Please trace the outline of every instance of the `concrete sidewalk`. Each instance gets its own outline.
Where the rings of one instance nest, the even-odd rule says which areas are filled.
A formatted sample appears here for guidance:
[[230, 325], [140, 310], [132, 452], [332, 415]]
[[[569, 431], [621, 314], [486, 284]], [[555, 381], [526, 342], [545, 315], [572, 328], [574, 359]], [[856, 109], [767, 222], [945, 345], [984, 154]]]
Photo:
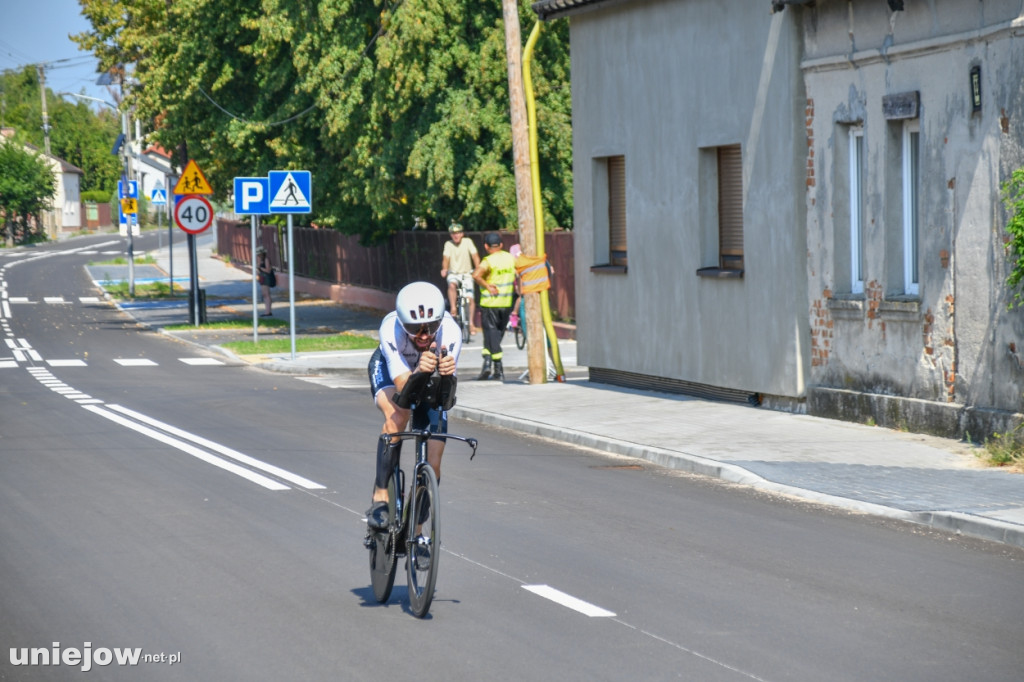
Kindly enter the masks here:
[[[481, 363], [479, 334], [465, 348], [459, 363], [461, 379], [453, 418], [472, 420], [620, 455], [641, 458], [663, 466], [711, 476], [805, 499], [1024, 547], [1024, 475], [980, 466], [973, 447], [956, 441], [819, 418], [681, 396], [635, 390], [588, 382], [586, 368], [577, 367], [574, 340], [559, 343], [568, 381], [531, 385], [517, 379], [526, 364], [525, 351], [518, 351], [508, 336], [505, 345], [506, 382], [473, 382]], [[335, 375], [336, 384], [366, 390], [365, 370], [370, 350], [329, 353], [289, 353], [241, 358], [269, 370], [296, 374]], [[251, 275], [210, 256], [210, 240], [199, 245], [199, 275], [207, 294], [209, 318], [251, 316]], [[296, 334], [351, 330], [375, 335], [381, 314], [322, 300], [304, 300], [296, 304]], [[230, 338], [251, 341], [252, 333], [194, 332], [173, 332], [175, 336], [230, 354], [218, 345]], [[144, 307], [128, 310], [136, 319], [156, 327], [188, 320], [184, 302], [179, 314]], [[175, 275], [186, 271], [187, 258], [175, 248]], [[288, 321], [287, 301], [274, 303], [275, 316]], [[158, 267], [166, 269], [167, 249], [155, 253]]]

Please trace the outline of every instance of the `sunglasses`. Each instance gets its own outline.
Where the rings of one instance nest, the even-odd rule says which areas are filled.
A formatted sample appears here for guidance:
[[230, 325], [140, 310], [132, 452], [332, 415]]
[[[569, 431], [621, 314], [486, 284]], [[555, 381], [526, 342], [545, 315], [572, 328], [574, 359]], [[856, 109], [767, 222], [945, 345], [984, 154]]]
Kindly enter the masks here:
[[414, 337], [420, 335], [426, 335], [431, 336], [435, 334], [441, 325], [441, 320], [437, 320], [432, 322], [420, 324], [403, 324], [403, 328], [410, 337]]

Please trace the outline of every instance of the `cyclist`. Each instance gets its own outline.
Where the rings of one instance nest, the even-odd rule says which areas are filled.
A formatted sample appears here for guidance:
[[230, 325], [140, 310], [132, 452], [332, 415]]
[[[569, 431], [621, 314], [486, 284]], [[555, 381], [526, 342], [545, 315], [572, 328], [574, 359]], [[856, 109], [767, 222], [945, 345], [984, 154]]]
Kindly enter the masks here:
[[480, 257], [476, 247], [471, 239], [465, 238], [463, 226], [453, 220], [448, 229], [451, 239], [444, 244], [441, 275], [447, 282], [448, 299], [451, 313], [457, 315], [456, 302], [457, 287], [462, 286], [469, 292], [468, 300], [469, 308], [469, 319], [462, 322], [469, 325], [472, 334], [480, 331], [472, 326], [472, 322], [475, 318], [475, 303], [473, 292], [472, 272], [480, 264]]
[[[368, 369], [371, 392], [376, 405], [385, 417], [381, 433], [392, 433], [406, 430], [412, 416], [412, 429], [428, 429], [434, 433], [447, 433], [447, 411], [424, 404], [417, 404], [405, 409], [395, 402], [395, 395], [402, 390], [413, 372], [433, 373], [435, 369], [443, 376], [454, 375], [461, 346], [461, 334], [457, 323], [445, 310], [443, 295], [437, 287], [427, 282], [414, 282], [405, 286], [396, 296], [396, 310], [384, 317], [379, 332], [380, 344], [371, 358]], [[401, 450], [401, 441], [386, 443], [378, 438], [376, 478], [371, 506], [367, 513], [367, 523], [375, 530], [385, 529], [388, 523], [387, 484]], [[439, 482], [441, 458], [444, 448], [444, 440], [430, 440], [428, 444], [428, 460]]]

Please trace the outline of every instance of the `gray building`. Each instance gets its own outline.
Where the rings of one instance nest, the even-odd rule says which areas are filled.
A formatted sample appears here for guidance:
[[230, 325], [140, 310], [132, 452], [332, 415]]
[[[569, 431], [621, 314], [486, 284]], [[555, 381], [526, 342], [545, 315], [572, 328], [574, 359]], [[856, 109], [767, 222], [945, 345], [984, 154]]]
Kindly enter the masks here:
[[1017, 349], [1024, 338], [1022, 313], [1008, 312], [1007, 261], [1004, 251], [1005, 219], [999, 185], [1024, 161], [1021, 148], [1024, 113], [1024, 4], [1019, 0], [845, 1], [821, 0], [794, 13], [802, 16], [804, 52], [801, 64], [808, 101], [808, 285], [811, 303], [811, 367], [808, 396], [810, 412], [956, 436], [981, 437], [1007, 427], [1021, 407], [1024, 383]]
[[1008, 312], [1001, 184], [1024, 160], [1021, 144], [1024, 109], [1024, 2], [1011, 0], [542, 0], [533, 6], [545, 21], [568, 16], [572, 49], [578, 356], [597, 380], [736, 398], [755, 397], [773, 407], [955, 436], [983, 436], [1019, 420], [1024, 383], [1020, 357], [1024, 328], [1021, 312]]

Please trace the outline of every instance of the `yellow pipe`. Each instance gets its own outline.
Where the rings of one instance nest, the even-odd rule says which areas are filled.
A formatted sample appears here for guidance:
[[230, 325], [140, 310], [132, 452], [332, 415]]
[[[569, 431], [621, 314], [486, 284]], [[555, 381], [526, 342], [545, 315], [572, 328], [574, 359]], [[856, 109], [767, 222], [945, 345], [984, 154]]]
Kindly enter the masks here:
[[[533, 28], [525, 46], [523, 58], [523, 80], [528, 120], [531, 180], [535, 218], [536, 240], [536, 251], [538, 256], [545, 255], [544, 228], [544, 219], [540, 183], [536, 109], [530, 67], [534, 48], [540, 33], [542, 22], [538, 20]], [[561, 360], [557, 336], [554, 329], [551, 315], [548, 289], [540, 292], [542, 317], [557, 376], [557, 380], [561, 382], [565, 380], [565, 374]]]

